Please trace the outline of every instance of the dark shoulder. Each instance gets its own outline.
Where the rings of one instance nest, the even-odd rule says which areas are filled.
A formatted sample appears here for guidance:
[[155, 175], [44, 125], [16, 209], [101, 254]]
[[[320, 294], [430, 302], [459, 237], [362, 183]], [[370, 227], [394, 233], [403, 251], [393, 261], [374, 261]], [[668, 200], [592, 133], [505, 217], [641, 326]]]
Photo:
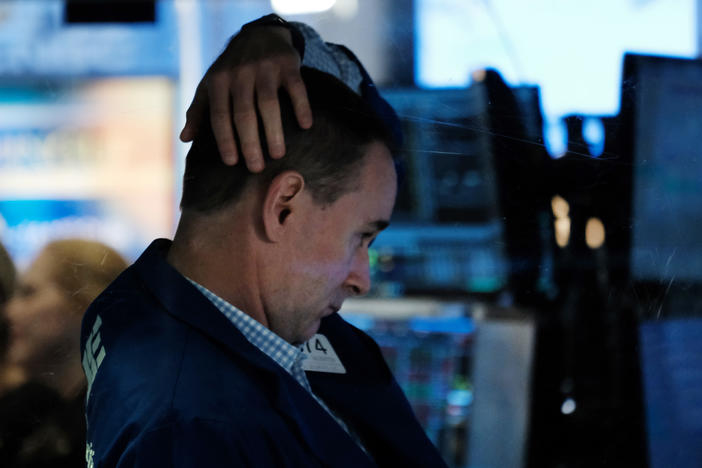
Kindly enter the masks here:
[[379, 346], [374, 339], [362, 330], [347, 322], [338, 314], [333, 314], [323, 319], [318, 333], [324, 335], [329, 341], [347, 370], [352, 375], [356, 373], [362, 374], [366, 378], [375, 379], [386, 382], [392, 381], [392, 375], [386, 363]]
[[359, 346], [368, 351], [379, 351], [378, 346], [374, 339], [365, 332], [345, 320], [337, 313], [324, 318], [321, 323], [318, 333], [322, 334], [340, 343]]

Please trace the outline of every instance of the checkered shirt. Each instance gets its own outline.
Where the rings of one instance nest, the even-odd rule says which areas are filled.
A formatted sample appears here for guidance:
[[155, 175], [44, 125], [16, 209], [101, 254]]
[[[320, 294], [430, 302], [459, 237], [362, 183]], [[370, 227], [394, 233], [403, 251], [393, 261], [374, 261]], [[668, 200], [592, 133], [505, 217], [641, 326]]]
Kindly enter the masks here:
[[231, 322], [246, 338], [251, 343], [284, 369], [302, 386], [307, 390], [310, 394], [334, 419], [352, 438], [364, 452], [368, 453], [357, 434], [348, 427], [345, 422], [334, 413], [312, 390], [302, 366], [303, 360], [307, 357], [301, 349], [289, 343], [254, 319], [238, 309], [203, 286], [190, 279], [186, 278], [194, 286], [228, 318]]
[[317, 69], [332, 75], [339, 79], [358, 94], [361, 94], [361, 85], [363, 78], [356, 63], [347, 56], [337, 45], [330, 43], [326, 43], [312, 27], [300, 22], [289, 22], [303, 36], [305, 43], [305, 49], [302, 65]]
[[289, 343], [254, 319], [241, 311], [200, 284], [188, 279], [205, 297], [217, 307], [244, 336], [247, 340], [293, 376], [299, 384], [312, 393], [310, 385], [302, 367], [302, 362], [306, 356], [301, 349]]

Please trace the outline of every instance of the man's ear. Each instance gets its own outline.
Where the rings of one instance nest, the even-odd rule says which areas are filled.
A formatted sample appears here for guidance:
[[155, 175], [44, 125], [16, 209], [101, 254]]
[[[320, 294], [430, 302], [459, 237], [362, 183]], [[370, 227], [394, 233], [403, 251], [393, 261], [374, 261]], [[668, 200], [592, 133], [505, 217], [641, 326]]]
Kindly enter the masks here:
[[263, 226], [266, 236], [270, 241], [277, 242], [281, 238], [289, 224], [290, 217], [297, 215], [298, 207], [305, 184], [303, 176], [298, 171], [285, 171], [274, 178], [266, 190], [263, 202], [262, 211]]

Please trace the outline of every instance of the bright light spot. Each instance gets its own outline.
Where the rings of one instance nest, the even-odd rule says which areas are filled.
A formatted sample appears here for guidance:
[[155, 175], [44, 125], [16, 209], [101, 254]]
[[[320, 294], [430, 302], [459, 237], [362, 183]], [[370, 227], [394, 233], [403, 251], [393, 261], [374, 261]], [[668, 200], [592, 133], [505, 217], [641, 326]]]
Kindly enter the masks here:
[[567, 398], [563, 403], [561, 407], [561, 410], [562, 414], [569, 415], [573, 413], [576, 409], [576, 401], [571, 398]]
[[357, 15], [358, 11], [358, 0], [337, 0], [333, 8], [335, 15], [340, 19], [344, 20], [348, 20], [352, 19]]
[[559, 247], [563, 248], [567, 246], [569, 242], [571, 223], [571, 219], [567, 217], [565, 218], [556, 219], [554, 223], [555, 232], [555, 236], [556, 242]]
[[283, 15], [289, 15], [315, 13], [319, 13], [331, 9], [337, 1], [335, 0], [271, 0], [272, 9], [278, 14]]
[[447, 402], [449, 405], [456, 406], [465, 407], [471, 404], [473, 400], [473, 393], [469, 390], [453, 390], [448, 393], [447, 398]]
[[603, 244], [605, 240], [605, 230], [604, 226], [602, 222], [599, 218], [591, 218], [587, 221], [586, 228], [586, 243], [591, 249], [595, 249], [600, 248]]
[[565, 199], [558, 195], [557, 195], [552, 198], [551, 203], [553, 213], [555, 218], [559, 219], [568, 217], [569, 213], [569, 204]]
[[[635, 0], [623, 1], [599, 0], [558, 2], [553, 0], [503, 0], [489, 1], [467, 0], [415, 0], [415, 64], [416, 82], [422, 87], [452, 87], [468, 85], [469, 72], [477, 68], [491, 67], [499, 70], [509, 85], [536, 84], [540, 86], [542, 106], [545, 118], [558, 118], [570, 114], [611, 115], [619, 113], [622, 55], [628, 51], [660, 55], [695, 57], [698, 53], [699, 0]], [[549, 149], [550, 154], [556, 157], [560, 154]]]
[[552, 158], [557, 159], [565, 155], [568, 149], [567, 138], [568, 140], [567, 130], [565, 122], [561, 119], [554, 121], [545, 121], [544, 126], [545, 147]]
[[604, 152], [605, 138], [605, 132], [604, 125], [601, 119], [589, 117], [584, 119], [582, 129], [583, 139], [587, 142], [590, 153], [595, 157], [599, 156]]
[[570, 208], [568, 202], [560, 196], [558, 194], [552, 198], [551, 203], [552, 210], [555, 218], [554, 227], [556, 243], [559, 247], [563, 248], [568, 245], [569, 241], [571, 226], [571, 221], [568, 215]]

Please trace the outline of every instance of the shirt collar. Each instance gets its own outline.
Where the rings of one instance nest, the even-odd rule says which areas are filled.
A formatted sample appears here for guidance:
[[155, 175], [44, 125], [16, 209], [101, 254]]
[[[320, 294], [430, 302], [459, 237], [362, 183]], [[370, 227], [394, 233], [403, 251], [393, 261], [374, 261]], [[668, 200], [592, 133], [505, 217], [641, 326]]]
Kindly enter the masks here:
[[190, 283], [194, 286], [224, 314], [230, 321], [244, 336], [248, 341], [282, 367], [290, 374], [294, 376], [293, 368], [297, 362], [299, 366], [304, 357], [303, 352], [297, 347], [289, 343], [272, 331], [228, 302], [198, 283], [186, 277]]

